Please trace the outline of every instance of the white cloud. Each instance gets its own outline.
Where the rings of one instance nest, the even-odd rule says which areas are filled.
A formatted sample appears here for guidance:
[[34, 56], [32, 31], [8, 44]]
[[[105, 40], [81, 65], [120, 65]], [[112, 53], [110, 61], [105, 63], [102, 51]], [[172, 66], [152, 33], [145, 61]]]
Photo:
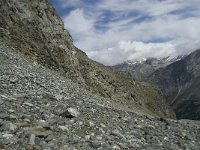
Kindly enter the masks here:
[[[100, 0], [94, 5], [85, 7], [84, 1], [77, 0], [75, 1], [70, 0], [68, 1], [61, 0], [66, 4], [65, 6], [73, 5], [75, 8], [77, 4], [77, 9], [73, 10], [63, 18], [65, 28], [69, 30], [75, 40], [74, 42], [77, 47], [83, 50], [93, 59], [107, 65], [112, 65], [130, 59], [140, 59], [144, 57], [160, 57], [168, 55], [177, 55], [187, 53], [200, 47], [200, 7], [198, 0], [184, 1], [186, 0], [137, 0], [133, 1], [129, 0]], [[103, 26], [107, 29], [103, 30], [95, 27], [100, 19]], [[111, 16], [104, 16], [103, 15], [104, 10], [112, 12]], [[136, 12], [136, 14], [130, 15], [131, 11]], [[105, 17], [108, 17], [109, 20], [104, 22]], [[136, 20], [141, 19], [140, 22]]]
[[94, 24], [93, 20], [92, 20], [88, 18], [87, 17], [84, 13], [83, 9], [76, 9], [72, 11], [71, 11], [69, 15], [63, 18], [64, 23], [65, 27], [66, 28], [70, 31], [72, 35], [73, 35], [77, 38], [81, 38], [81, 36], [86, 36], [92, 32], [93, 32], [94, 28], [93, 29]]
[[118, 47], [112, 48], [110, 48], [99, 51], [94, 52], [94, 51], [88, 53], [91, 58], [96, 60], [100, 62], [104, 62], [104, 64], [109, 65], [114, 65], [122, 62], [128, 60], [141, 60], [145, 57], [159, 57], [157, 58], [163, 57], [163, 54], [165, 54], [165, 56], [176, 56], [177, 52], [176, 51], [175, 45], [174, 45], [170, 43], [146, 43], [134, 41], [133, 42], [129, 41], [120, 41], [117, 46]]
[[[185, 0], [162, 0], [164, 1], [156, 0], [133, 0], [135, 1], [127, 0], [102, 0], [97, 7], [98, 9], [109, 10], [114, 11], [112, 12], [119, 11], [132, 11], [134, 10], [139, 12], [143, 14], [147, 14], [151, 16], [157, 16], [165, 14], [175, 10], [184, 8], [189, 6], [192, 4], [189, 2], [185, 2]], [[193, 1], [197, 3], [198, 0], [193, 0]]]

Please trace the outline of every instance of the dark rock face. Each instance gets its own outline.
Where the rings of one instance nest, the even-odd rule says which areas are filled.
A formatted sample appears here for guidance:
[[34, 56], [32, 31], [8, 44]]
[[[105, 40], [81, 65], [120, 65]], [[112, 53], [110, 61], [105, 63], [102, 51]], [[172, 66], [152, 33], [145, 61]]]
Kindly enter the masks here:
[[44, 66], [45, 66], [56, 71], [63, 76], [69, 78], [87, 89], [92, 91], [95, 93], [110, 99], [111, 102], [123, 109], [131, 111], [142, 111], [145, 113], [170, 117], [174, 118], [174, 113], [165, 102], [163, 96], [154, 88], [149, 85], [137, 82], [131, 79], [131, 77], [123, 73], [116, 72], [106, 67], [91, 60], [81, 51], [73, 45], [70, 34], [64, 30], [63, 23], [47, 0], [36, 0], [32, 1], [20, 0], [2, 0], [0, 3], [0, 31], [1, 41], [21, 52], [27, 56], [33, 61], [36, 61]]

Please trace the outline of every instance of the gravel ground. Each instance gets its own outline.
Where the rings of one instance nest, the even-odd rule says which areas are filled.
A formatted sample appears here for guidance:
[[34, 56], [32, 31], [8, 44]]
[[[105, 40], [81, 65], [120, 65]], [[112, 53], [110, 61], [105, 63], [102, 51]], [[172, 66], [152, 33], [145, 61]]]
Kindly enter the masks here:
[[123, 111], [115, 107], [106, 99], [93, 94], [84, 89], [53, 71], [43, 67], [35, 62], [26, 58], [21, 54], [0, 42], [0, 129], [0, 149], [17, 149], [21, 150], [26, 149], [34, 149], [38, 150], [42, 149], [51, 150], [88, 150], [92, 149], [111, 150], [119, 150], [123, 149], [138, 150], [144, 149], [145, 150], [167, 149], [176, 150], [196, 150], [200, 149], [200, 122], [188, 120], [172, 120], [136, 114], [137, 113]]

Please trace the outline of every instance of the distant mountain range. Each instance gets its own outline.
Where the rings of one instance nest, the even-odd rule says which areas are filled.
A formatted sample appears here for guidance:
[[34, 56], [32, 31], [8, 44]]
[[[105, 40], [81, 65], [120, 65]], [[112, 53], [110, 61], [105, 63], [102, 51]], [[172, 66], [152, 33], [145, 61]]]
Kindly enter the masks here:
[[143, 81], [151, 74], [155, 71], [160, 68], [166, 67], [168, 65], [181, 59], [185, 57], [185, 55], [181, 56], [180, 56], [172, 58], [170, 56], [158, 59], [159, 58], [142, 58], [144, 59], [140, 61], [136, 60], [129, 60], [117, 65], [113, 66], [113, 68], [118, 70], [121, 71], [128, 71], [136, 80]]
[[130, 61], [114, 66], [115, 69], [130, 72], [133, 77], [137, 80], [148, 82], [156, 86], [165, 94], [167, 101], [172, 107], [176, 114], [178, 118], [192, 119], [199, 120], [200, 118], [200, 50], [197, 50], [187, 56], [180, 56], [176, 58], [172, 59], [168, 59], [168, 57], [161, 59], [154, 58], [150, 58], [140, 62], [130, 62]]

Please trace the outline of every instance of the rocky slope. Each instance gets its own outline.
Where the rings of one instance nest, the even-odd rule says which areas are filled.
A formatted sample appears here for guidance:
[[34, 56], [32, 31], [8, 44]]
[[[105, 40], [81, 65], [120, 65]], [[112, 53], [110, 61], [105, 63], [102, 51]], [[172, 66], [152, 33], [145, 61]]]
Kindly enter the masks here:
[[156, 85], [164, 92], [167, 97], [167, 99], [171, 106], [172, 106], [176, 113], [178, 118], [198, 119], [199, 121], [200, 117], [200, 79], [200, 50], [197, 50], [192, 53], [183, 59], [174, 63], [173, 63], [165, 68], [159, 69], [149, 76], [148, 80]]
[[63, 23], [47, 0], [36, 0], [32, 1], [18, 0], [0, 0], [0, 33], [1, 41], [14, 48], [25, 55], [32, 60], [36, 61], [40, 64], [56, 71], [61, 75], [70, 79], [96, 94], [109, 98], [112, 103], [124, 109], [124, 110], [135, 111], [162, 116], [174, 117], [174, 113], [165, 102], [162, 94], [155, 88], [149, 85], [134, 81], [131, 77], [123, 73], [113, 71], [104, 66], [93, 61], [88, 58], [85, 53], [74, 47], [71, 37], [68, 32], [64, 30]]
[[142, 115], [131, 112], [121, 110], [112, 105], [109, 100], [91, 93], [65, 77], [61, 76], [57, 72], [42, 66], [35, 61], [26, 57], [17, 50], [0, 41], [0, 61], [1, 59], [0, 71], [0, 149], [5, 150], [12, 150], [10, 149], [23, 150], [25, 149], [30, 150], [34, 149], [37, 150], [45, 149], [52, 150], [93, 150], [97, 149], [102, 150], [132, 150], [137, 149], [146, 150], [165, 149], [174, 150], [185, 149], [198, 150], [200, 146], [200, 123], [196, 121], [182, 120], [173, 120]]

